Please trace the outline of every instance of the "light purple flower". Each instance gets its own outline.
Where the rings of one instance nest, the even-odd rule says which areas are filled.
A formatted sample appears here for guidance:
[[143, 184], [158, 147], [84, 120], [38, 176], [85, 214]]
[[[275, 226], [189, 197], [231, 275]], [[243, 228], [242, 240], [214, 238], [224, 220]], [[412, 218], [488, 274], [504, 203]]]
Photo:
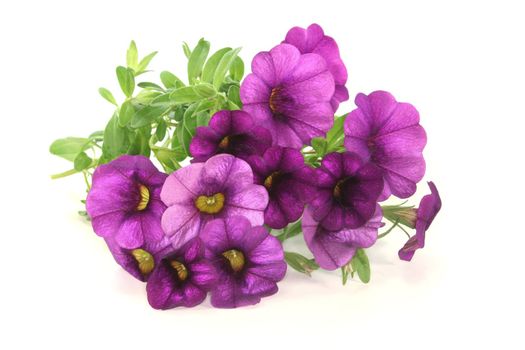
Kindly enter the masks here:
[[381, 170], [371, 163], [366, 163], [356, 154], [349, 152], [343, 153], [331, 153], [325, 156], [320, 167], [316, 169], [317, 174], [318, 190], [315, 198], [310, 202], [311, 216], [329, 231], [338, 231], [344, 228], [357, 228], [363, 225], [373, 216], [376, 209], [377, 200], [382, 191], [383, 183]]
[[113, 238], [106, 238], [105, 240], [108, 247], [116, 262], [126, 271], [139, 280], [144, 282], [147, 281], [159, 262], [159, 258], [165, 250], [170, 248], [170, 242], [166, 237], [156, 242], [146, 242], [142, 245], [133, 249], [121, 248]]
[[255, 56], [252, 62], [252, 73], [245, 78], [241, 86], [240, 94], [243, 105], [243, 109], [252, 115], [260, 125], [268, 129], [272, 134], [274, 145], [297, 148], [310, 144], [312, 138], [325, 135], [333, 124], [334, 111], [330, 103], [334, 93], [335, 85], [333, 77], [323, 57], [313, 53], [302, 55], [296, 47], [288, 44], [280, 44], [268, 52], [261, 52]]
[[386, 199], [391, 194], [401, 198], [406, 198], [415, 193], [417, 183], [423, 178], [425, 171], [425, 163], [422, 153], [427, 141], [425, 132], [419, 123], [419, 114], [413, 106], [407, 103], [398, 103], [390, 93], [383, 91], [376, 91], [368, 95], [358, 94], [355, 101], [358, 108], [350, 113], [345, 122], [345, 146], [347, 150], [357, 153], [366, 160], [369, 160], [383, 169], [385, 182], [384, 190], [381, 199]]
[[134, 156], [124, 155], [107, 164], [101, 165], [94, 171], [92, 187], [88, 194], [86, 203], [87, 211], [92, 220], [93, 229], [99, 236], [113, 240], [124, 249], [133, 249], [148, 243], [160, 242], [164, 235], [160, 223], [161, 217], [166, 207], [160, 199], [160, 192], [167, 175], [158, 171], [149, 159], [143, 156]]
[[208, 126], [202, 127], [198, 127], [190, 145], [190, 152], [195, 162], [204, 162], [212, 156], [217, 154], [226, 153], [244, 159], [252, 155], [262, 155], [267, 148], [271, 146], [272, 142], [272, 137], [269, 131], [255, 124], [253, 118], [247, 113], [243, 111], [219, 111], [213, 115]]
[[358, 248], [367, 248], [371, 246], [376, 242], [379, 228], [383, 226], [382, 221], [381, 207], [377, 205], [374, 215], [369, 221], [359, 228], [354, 229], [344, 228], [338, 231], [329, 231], [322, 227], [313, 217], [309, 209], [306, 210], [302, 220], [303, 235], [309, 250], [313, 253], [315, 260], [322, 269], [333, 270], [343, 266], [349, 262], [353, 257]]
[[287, 266], [284, 260], [284, 254], [282, 246], [277, 238], [269, 234], [267, 230], [261, 226], [253, 227], [246, 218], [239, 216], [223, 219], [217, 219], [210, 222], [206, 225], [201, 234], [201, 238], [206, 247], [205, 257], [215, 266], [219, 276], [217, 282], [211, 291], [211, 302], [214, 307], [223, 308], [232, 308], [260, 303], [261, 298], [275, 294], [279, 290], [276, 283], [283, 279], [286, 272]]
[[172, 240], [173, 245], [177, 248], [196, 237], [205, 223], [215, 218], [223, 218], [238, 215], [244, 216], [254, 225], [262, 225], [264, 221], [264, 211], [268, 203], [268, 195], [266, 189], [262, 186], [254, 184], [253, 173], [247, 162], [228, 154], [215, 155], [204, 163], [195, 163], [182, 168], [172, 173], [166, 180], [161, 192], [161, 198], [168, 207], [162, 217], [162, 227], [167, 236]]
[[312, 53], [318, 54], [324, 58], [327, 63], [328, 68], [334, 77], [335, 85], [335, 92], [332, 98], [331, 102], [334, 112], [337, 111], [339, 104], [349, 99], [348, 91], [345, 86], [348, 76], [346, 68], [340, 56], [338, 45], [332, 37], [325, 35], [323, 29], [317, 24], [312, 24], [306, 29], [295, 27], [289, 30], [283, 43], [291, 44], [298, 48], [301, 54]]
[[416, 250], [423, 248], [425, 244], [425, 236], [428, 229], [441, 208], [441, 199], [438, 191], [433, 182], [428, 182], [431, 192], [431, 194], [424, 196], [421, 200], [416, 212], [416, 223], [415, 221], [416, 234], [410, 238], [400, 250], [398, 254], [401, 260], [410, 261], [412, 258]]
[[263, 156], [253, 156], [247, 159], [254, 172], [255, 182], [262, 185], [267, 189], [269, 196], [269, 203], [264, 214], [264, 223], [272, 228], [279, 229], [283, 228], [288, 224], [294, 222], [300, 218], [303, 212], [305, 204], [310, 200], [315, 191], [315, 170], [305, 164], [303, 155], [299, 150], [275, 146], [268, 149]]
[[158, 309], [169, 309], [180, 306], [188, 307], [192, 307], [202, 303], [205, 299], [208, 291], [216, 281], [217, 275], [214, 267], [204, 259], [204, 248], [199, 238], [197, 238], [185, 244], [182, 248], [176, 250], [172, 249], [165, 251], [158, 265], [149, 278], [146, 286], [148, 301], [153, 308]]

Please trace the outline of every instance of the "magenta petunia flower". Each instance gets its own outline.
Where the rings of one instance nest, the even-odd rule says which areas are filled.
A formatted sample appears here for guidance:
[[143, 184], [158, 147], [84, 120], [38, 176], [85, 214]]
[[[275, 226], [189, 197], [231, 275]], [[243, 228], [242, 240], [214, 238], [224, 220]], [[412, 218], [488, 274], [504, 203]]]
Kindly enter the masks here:
[[339, 104], [349, 99], [348, 89], [345, 87], [348, 77], [346, 68], [340, 56], [338, 45], [332, 37], [325, 35], [322, 27], [317, 24], [312, 24], [306, 29], [295, 27], [289, 30], [283, 43], [291, 44], [297, 48], [302, 54], [311, 53], [318, 54], [324, 58], [327, 63], [328, 69], [332, 73], [335, 83], [335, 91], [331, 101], [334, 112], [337, 111]]
[[180, 306], [189, 307], [195, 306], [203, 302], [206, 297], [208, 290], [214, 285], [217, 275], [214, 267], [204, 259], [204, 248], [200, 240], [196, 238], [177, 250], [171, 249], [163, 254], [158, 265], [152, 273], [148, 280], [146, 288], [149, 304], [156, 309], [169, 309]]
[[401, 260], [410, 261], [412, 258], [416, 250], [423, 248], [425, 244], [425, 236], [428, 229], [441, 208], [441, 199], [438, 191], [433, 182], [428, 182], [431, 192], [431, 194], [425, 196], [420, 200], [419, 208], [413, 209], [415, 221], [414, 225], [416, 229], [416, 234], [409, 239], [406, 243], [399, 251], [398, 255]]
[[417, 183], [423, 178], [425, 171], [425, 163], [422, 152], [426, 144], [426, 134], [423, 128], [419, 123], [419, 115], [416, 109], [410, 104], [397, 102], [390, 93], [383, 91], [376, 91], [368, 95], [358, 94], [355, 101], [358, 108], [350, 113], [345, 122], [345, 146], [347, 150], [357, 153], [366, 160], [370, 160], [384, 170], [385, 185], [381, 199], [386, 199], [391, 194], [401, 198], [406, 198], [415, 193]]
[[381, 209], [379, 205], [376, 205], [376, 209], [372, 218], [361, 227], [354, 229], [344, 228], [338, 231], [329, 231], [324, 228], [314, 219], [310, 210], [306, 210], [302, 220], [302, 225], [304, 238], [309, 250], [313, 253], [315, 260], [321, 268], [329, 270], [334, 270], [348, 263], [353, 257], [358, 248], [367, 248], [371, 246], [376, 242], [379, 228], [383, 226]]
[[300, 218], [303, 212], [306, 202], [310, 200], [315, 191], [315, 170], [304, 163], [304, 158], [302, 154], [299, 150], [275, 146], [268, 149], [263, 156], [253, 156], [247, 159], [254, 172], [255, 182], [262, 185], [267, 189], [269, 196], [269, 203], [264, 214], [264, 223], [272, 228], [280, 229]]
[[302, 55], [296, 47], [288, 44], [280, 44], [268, 52], [261, 52], [255, 56], [252, 62], [252, 73], [245, 78], [241, 86], [240, 94], [243, 105], [243, 109], [252, 115], [260, 125], [268, 129], [272, 134], [274, 145], [297, 148], [310, 144], [312, 138], [325, 135], [333, 124], [334, 111], [330, 103], [334, 93], [335, 85], [333, 77], [324, 58], [317, 54], [311, 53]]
[[268, 195], [266, 189], [262, 186], [254, 184], [253, 173], [249, 165], [245, 161], [228, 154], [222, 154], [211, 157], [204, 163], [195, 163], [182, 168], [172, 173], [166, 180], [161, 192], [161, 198], [168, 207], [162, 217], [162, 228], [172, 241], [173, 245], [177, 248], [196, 237], [205, 223], [215, 218], [223, 218], [235, 215], [245, 216], [254, 225], [262, 225], [264, 221], [264, 211], [268, 203]]
[[167, 238], [164, 238], [156, 242], [146, 242], [142, 245], [133, 249], [129, 249], [123, 248], [116, 242], [114, 238], [106, 238], [105, 240], [108, 247], [116, 262], [126, 271], [139, 280], [144, 282], [147, 281], [159, 262], [159, 258], [162, 254], [162, 252], [170, 248], [171, 244]]
[[377, 200], [383, 189], [382, 171], [371, 163], [366, 163], [356, 154], [349, 152], [343, 153], [331, 153], [325, 156], [317, 171], [318, 190], [316, 196], [310, 203], [312, 217], [326, 229], [332, 231], [338, 231], [344, 228], [358, 228], [367, 222], [373, 215], [376, 209]]
[[224, 110], [214, 114], [207, 127], [198, 127], [190, 145], [190, 152], [195, 162], [203, 162], [214, 155], [224, 153], [231, 154], [244, 160], [251, 155], [262, 155], [267, 148], [271, 146], [272, 142], [272, 138], [270, 132], [264, 128], [256, 125], [252, 117], [247, 113], [243, 111], [228, 111]]
[[160, 192], [167, 175], [158, 171], [150, 160], [143, 156], [134, 156], [124, 155], [107, 164], [101, 165], [95, 170], [91, 189], [88, 194], [86, 203], [87, 211], [92, 220], [93, 229], [98, 235], [108, 239], [113, 239], [121, 247], [127, 249], [134, 249], [148, 243], [161, 241], [164, 235], [160, 222], [161, 217], [166, 207], [160, 199]]
[[211, 291], [211, 302], [214, 307], [223, 308], [232, 308], [260, 303], [261, 298], [275, 294], [279, 290], [276, 283], [283, 279], [286, 272], [287, 266], [284, 260], [284, 254], [282, 246], [277, 238], [269, 234], [267, 230], [261, 226], [252, 227], [249, 221], [243, 217], [237, 216], [224, 219], [217, 219], [210, 222], [205, 226], [201, 234], [202, 240], [206, 247], [205, 257], [216, 267], [218, 275], [217, 282]]

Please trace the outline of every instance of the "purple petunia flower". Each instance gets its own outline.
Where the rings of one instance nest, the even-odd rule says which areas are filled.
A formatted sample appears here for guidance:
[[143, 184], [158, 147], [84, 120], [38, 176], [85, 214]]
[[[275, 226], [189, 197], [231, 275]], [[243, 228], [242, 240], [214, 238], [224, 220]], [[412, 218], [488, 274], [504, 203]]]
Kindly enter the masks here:
[[302, 55], [296, 47], [288, 44], [280, 44], [268, 52], [261, 52], [255, 56], [252, 62], [252, 73], [245, 78], [241, 86], [240, 94], [243, 105], [243, 109], [252, 115], [260, 125], [268, 129], [272, 134], [274, 145], [286, 147], [299, 148], [310, 143], [312, 138], [325, 135], [328, 130], [332, 127], [334, 111], [330, 103], [334, 93], [335, 86], [334, 79], [323, 57], [317, 54], [311, 53]]
[[338, 45], [332, 37], [325, 35], [322, 27], [317, 24], [312, 24], [306, 29], [295, 27], [289, 30], [283, 43], [294, 45], [302, 54], [311, 53], [318, 54], [324, 58], [327, 63], [328, 68], [332, 74], [335, 82], [335, 91], [331, 101], [334, 112], [338, 109], [339, 104], [349, 99], [348, 91], [345, 86], [348, 76], [346, 68], [340, 56]]
[[283, 279], [286, 272], [287, 266], [284, 260], [284, 254], [282, 246], [277, 238], [269, 234], [267, 230], [261, 226], [252, 227], [249, 221], [243, 217], [237, 216], [224, 219], [217, 219], [210, 222], [205, 226], [201, 234], [202, 240], [206, 247], [205, 256], [216, 268], [219, 277], [216, 284], [211, 291], [211, 302], [214, 307], [223, 308], [232, 308], [260, 303], [261, 298], [275, 294], [279, 290], [276, 283]]
[[167, 238], [164, 238], [159, 241], [154, 243], [150, 242], [146, 242], [142, 245], [133, 249], [126, 249], [119, 246], [113, 238], [107, 238], [105, 240], [108, 247], [116, 262], [126, 271], [139, 280], [144, 282], [147, 281], [151, 274], [157, 266], [159, 259], [163, 251], [170, 248], [171, 244]]
[[224, 110], [214, 114], [207, 127], [198, 127], [190, 145], [190, 152], [195, 162], [204, 162], [212, 156], [217, 154], [226, 153], [244, 159], [252, 155], [262, 155], [267, 148], [271, 146], [272, 142], [272, 138], [270, 132], [264, 128], [256, 125], [252, 117], [247, 113], [243, 111], [228, 111]]
[[211, 157], [204, 163], [195, 163], [182, 168], [172, 173], [166, 180], [161, 192], [161, 198], [168, 207], [162, 217], [162, 227], [167, 236], [172, 240], [173, 245], [177, 248], [196, 237], [205, 223], [215, 218], [223, 218], [235, 215], [245, 216], [253, 225], [262, 225], [264, 221], [264, 211], [268, 203], [268, 194], [264, 187], [253, 183], [253, 173], [249, 165], [245, 161], [228, 154], [222, 154]]
[[425, 243], [425, 236], [428, 229], [441, 208], [441, 199], [438, 191], [433, 182], [428, 182], [431, 192], [431, 194], [425, 196], [420, 200], [419, 208], [415, 209], [410, 209], [414, 211], [416, 234], [409, 239], [406, 243], [399, 251], [398, 255], [401, 260], [410, 261], [412, 258], [416, 250], [424, 247]]
[[415, 193], [417, 183], [423, 178], [425, 171], [425, 163], [422, 152], [426, 144], [426, 133], [419, 123], [419, 115], [416, 109], [410, 104], [397, 102], [390, 93], [383, 91], [376, 91], [368, 95], [358, 94], [355, 101], [358, 108], [349, 114], [344, 124], [345, 138], [345, 146], [347, 150], [357, 153], [366, 160], [370, 160], [384, 170], [385, 185], [381, 200], [386, 199], [391, 194], [401, 198], [406, 198]]
[[326, 229], [330, 231], [336, 231], [346, 228], [357, 228], [363, 225], [373, 216], [376, 209], [377, 200], [383, 189], [382, 171], [371, 163], [366, 163], [356, 154], [349, 152], [343, 153], [331, 153], [325, 156], [320, 167], [316, 170], [317, 174], [318, 190], [316, 196], [310, 203], [312, 217]]
[[310, 200], [314, 192], [315, 172], [313, 168], [305, 165], [303, 155], [299, 150], [275, 146], [268, 149], [263, 156], [251, 156], [248, 161], [254, 172], [255, 182], [262, 185], [267, 189], [269, 196], [269, 203], [264, 214], [264, 223], [272, 228], [280, 229], [300, 218], [303, 212], [306, 202]]
[[167, 175], [158, 171], [150, 160], [143, 156], [134, 156], [124, 155], [106, 164], [100, 166], [94, 171], [92, 187], [88, 194], [86, 203], [87, 211], [92, 220], [93, 229], [99, 236], [113, 240], [121, 247], [127, 249], [132, 249], [142, 246], [147, 242], [151, 243], [161, 241], [164, 235], [160, 222], [161, 217], [166, 207], [160, 199], [160, 192]]
[[177, 250], [171, 249], [163, 254], [158, 265], [152, 273], [149, 279], [146, 287], [149, 304], [156, 309], [169, 309], [180, 306], [191, 307], [195, 306], [203, 302], [206, 297], [208, 290], [214, 285], [217, 275], [214, 267], [204, 259], [204, 247], [198, 238], [187, 243], [181, 248]]
[[376, 242], [379, 228], [383, 226], [381, 208], [377, 204], [374, 215], [369, 221], [359, 228], [353, 229], [344, 228], [338, 231], [329, 231], [322, 227], [313, 217], [309, 209], [306, 210], [302, 220], [302, 226], [305, 241], [310, 251], [313, 253], [315, 260], [322, 269], [332, 270], [341, 267], [348, 263], [353, 257], [358, 248], [367, 248], [371, 246]]

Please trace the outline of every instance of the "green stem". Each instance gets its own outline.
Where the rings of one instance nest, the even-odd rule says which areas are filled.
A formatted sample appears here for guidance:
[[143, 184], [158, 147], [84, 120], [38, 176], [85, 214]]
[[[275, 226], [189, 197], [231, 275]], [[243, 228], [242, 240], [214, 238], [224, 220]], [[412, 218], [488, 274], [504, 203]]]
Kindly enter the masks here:
[[379, 235], [378, 234], [378, 239], [380, 239], [384, 237], [390, 233], [397, 225], [398, 227], [399, 222], [399, 218], [388, 230], [383, 233]]
[[85, 170], [81, 173], [83, 173], [84, 180], [87, 187], [87, 191], [89, 192], [91, 188], [91, 183], [90, 185], [88, 178], [88, 174], [87, 176], [88, 172]]
[[74, 169], [73, 169], [57, 174], [51, 175], [51, 179], [57, 179], [65, 177], [78, 173], [79, 172]]

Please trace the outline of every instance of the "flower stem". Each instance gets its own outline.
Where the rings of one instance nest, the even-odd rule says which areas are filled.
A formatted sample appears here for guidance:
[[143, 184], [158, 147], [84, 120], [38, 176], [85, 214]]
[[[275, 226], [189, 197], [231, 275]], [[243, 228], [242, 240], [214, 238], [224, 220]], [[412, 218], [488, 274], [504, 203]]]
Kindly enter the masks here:
[[69, 176], [77, 173], [78, 171], [74, 170], [76, 169], [72, 169], [58, 174], [51, 175], [51, 179], [57, 179]]

